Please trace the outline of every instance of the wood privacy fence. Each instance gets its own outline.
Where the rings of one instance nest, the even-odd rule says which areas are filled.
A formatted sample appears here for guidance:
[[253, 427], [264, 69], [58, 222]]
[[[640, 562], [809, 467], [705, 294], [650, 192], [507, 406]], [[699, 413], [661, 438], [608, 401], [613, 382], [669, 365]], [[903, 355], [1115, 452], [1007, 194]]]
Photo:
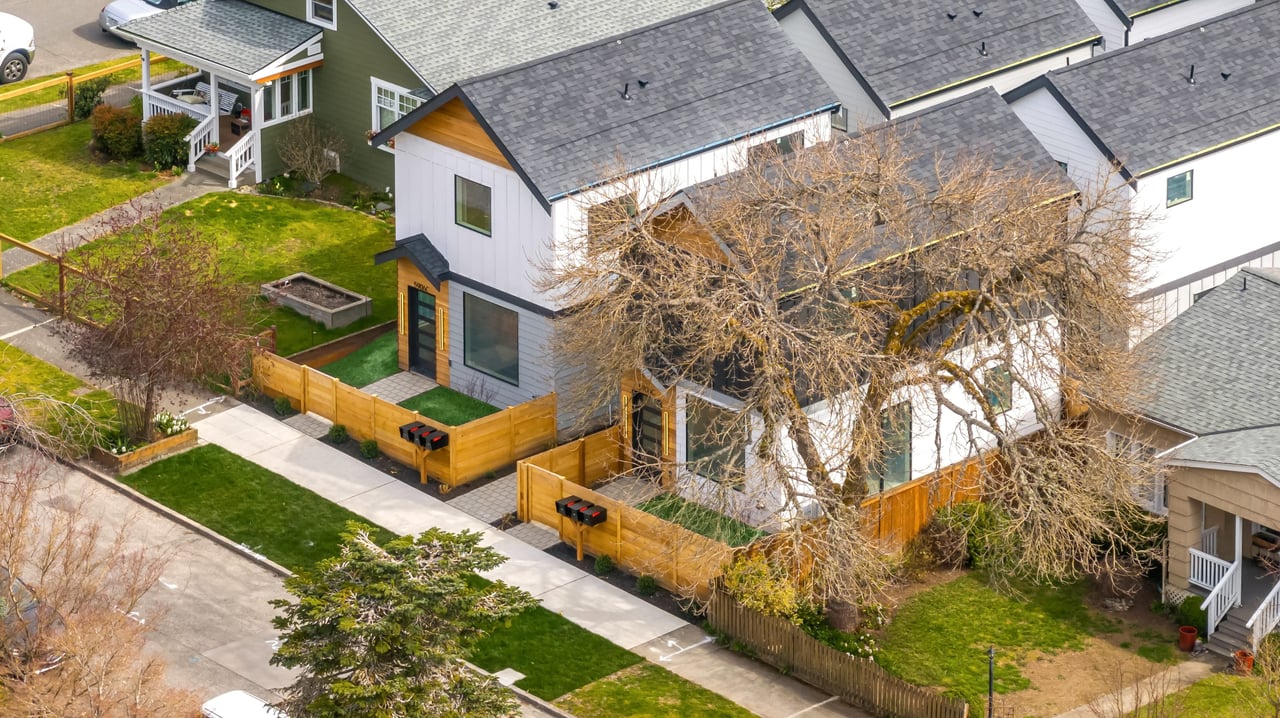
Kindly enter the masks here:
[[759, 659], [876, 716], [899, 718], [968, 718], [968, 706], [964, 700], [941, 695], [894, 677], [869, 659], [857, 658], [819, 642], [785, 619], [765, 615], [740, 605], [718, 587], [712, 587], [706, 615], [710, 624], [735, 640], [750, 647]]
[[[534, 521], [557, 530], [562, 541], [575, 546], [581, 544], [584, 551], [594, 556], [607, 555], [620, 567], [636, 576], [651, 575], [658, 584], [678, 595], [708, 597], [712, 580], [718, 577], [735, 550], [727, 545], [705, 537], [587, 488], [622, 462], [617, 427], [612, 428], [518, 462], [518, 516], [523, 521]], [[555, 501], [568, 496], [576, 496], [608, 509], [607, 521], [596, 526], [584, 527], [556, 513]], [[553, 470], [554, 465], [584, 484]]]
[[[286, 396], [299, 411], [315, 413], [335, 423], [344, 425], [350, 435], [358, 440], [374, 439], [383, 453], [400, 462], [417, 468], [424, 484], [428, 477], [438, 480], [446, 491], [511, 465], [518, 460], [554, 444], [556, 436], [556, 396], [551, 394], [472, 421], [462, 426], [451, 426], [353, 388], [319, 371], [266, 352], [258, 352], [253, 359], [253, 377], [259, 388], [271, 397]], [[417, 420], [449, 433], [449, 446], [429, 452], [403, 440], [398, 427]]]
[[997, 469], [999, 454], [992, 452], [983, 457], [949, 467], [937, 472], [867, 498], [861, 503], [864, 529], [869, 537], [879, 542], [883, 550], [890, 552], [899, 550], [916, 537], [938, 509], [956, 503], [981, 498], [983, 476]]

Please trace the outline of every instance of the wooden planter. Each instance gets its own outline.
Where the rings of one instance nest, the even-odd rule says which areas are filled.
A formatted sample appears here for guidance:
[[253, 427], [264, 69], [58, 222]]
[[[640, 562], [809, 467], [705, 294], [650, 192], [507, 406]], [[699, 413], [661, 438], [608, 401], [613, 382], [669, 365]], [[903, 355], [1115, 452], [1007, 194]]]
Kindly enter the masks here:
[[117, 476], [129, 473], [161, 459], [180, 453], [196, 446], [198, 439], [198, 432], [194, 427], [173, 436], [160, 438], [128, 453], [117, 455], [97, 447], [93, 451], [94, 460], [105, 466]]

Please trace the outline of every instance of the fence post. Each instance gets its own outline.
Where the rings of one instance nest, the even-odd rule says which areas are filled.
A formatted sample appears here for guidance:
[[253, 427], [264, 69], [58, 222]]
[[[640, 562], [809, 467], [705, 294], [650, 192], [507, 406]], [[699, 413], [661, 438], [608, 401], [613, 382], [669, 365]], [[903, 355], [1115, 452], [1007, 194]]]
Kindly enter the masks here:
[[336, 422], [339, 416], [338, 407], [338, 397], [339, 385], [342, 383], [336, 378], [331, 378], [331, 389], [333, 398], [332, 403], [332, 421]]
[[68, 123], [74, 121], [74, 92], [75, 86], [73, 72], [68, 70], [65, 74], [66, 80], [66, 97], [67, 101], [66, 110], [67, 114], [66, 117]]
[[300, 372], [301, 378], [300, 385], [301, 383], [300, 412], [304, 414], [308, 412], [309, 377], [310, 368], [303, 366]]
[[59, 286], [58, 295], [58, 299], [59, 315], [65, 319], [67, 315], [65, 297], [66, 291], [65, 262], [62, 256], [58, 256], [58, 282]]

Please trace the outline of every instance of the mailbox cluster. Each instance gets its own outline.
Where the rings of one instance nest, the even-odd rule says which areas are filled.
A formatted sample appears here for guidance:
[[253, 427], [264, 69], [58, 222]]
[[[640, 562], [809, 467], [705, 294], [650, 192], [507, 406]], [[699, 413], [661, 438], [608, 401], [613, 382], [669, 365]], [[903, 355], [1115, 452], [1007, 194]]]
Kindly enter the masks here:
[[587, 526], [593, 526], [603, 523], [607, 518], [607, 509], [575, 496], [569, 496], [556, 501], [556, 509], [557, 513]]
[[413, 422], [398, 427], [402, 439], [421, 447], [431, 450], [441, 449], [448, 445], [448, 434], [421, 422]]

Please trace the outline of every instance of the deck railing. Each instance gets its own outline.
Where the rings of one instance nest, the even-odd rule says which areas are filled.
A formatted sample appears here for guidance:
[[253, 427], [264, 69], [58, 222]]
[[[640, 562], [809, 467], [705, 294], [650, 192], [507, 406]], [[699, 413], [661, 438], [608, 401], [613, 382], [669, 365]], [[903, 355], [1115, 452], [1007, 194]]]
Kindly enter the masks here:
[[1193, 585], [1209, 590], [1214, 589], [1231, 567], [1232, 563], [1196, 549], [1189, 549], [1190, 559], [1190, 571], [1189, 582]]
[[1202, 530], [1200, 545], [1200, 550], [1206, 554], [1217, 556], [1217, 543], [1219, 527], [1213, 526]]
[[1231, 563], [1220, 581], [1215, 585], [1207, 598], [1202, 602], [1201, 608], [1207, 612], [1206, 629], [1206, 640], [1211, 637], [1217, 625], [1230, 609], [1239, 604], [1241, 592], [1241, 568], [1239, 563]]
[[246, 131], [244, 137], [229, 150], [226, 154], [229, 160], [229, 167], [230, 175], [227, 186], [232, 189], [236, 188], [238, 179], [241, 173], [253, 166], [257, 156], [257, 133], [253, 131]]
[[206, 148], [213, 140], [214, 123], [218, 120], [217, 115], [209, 115], [200, 122], [186, 137], [189, 147], [189, 160], [188, 171], [194, 172], [197, 160], [206, 153]]
[[1254, 652], [1258, 650], [1264, 637], [1275, 629], [1280, 620], [1280, 581], [1278, 581], [1246, 624], [1246, 627], [1252, 629], [1252, 641]]

